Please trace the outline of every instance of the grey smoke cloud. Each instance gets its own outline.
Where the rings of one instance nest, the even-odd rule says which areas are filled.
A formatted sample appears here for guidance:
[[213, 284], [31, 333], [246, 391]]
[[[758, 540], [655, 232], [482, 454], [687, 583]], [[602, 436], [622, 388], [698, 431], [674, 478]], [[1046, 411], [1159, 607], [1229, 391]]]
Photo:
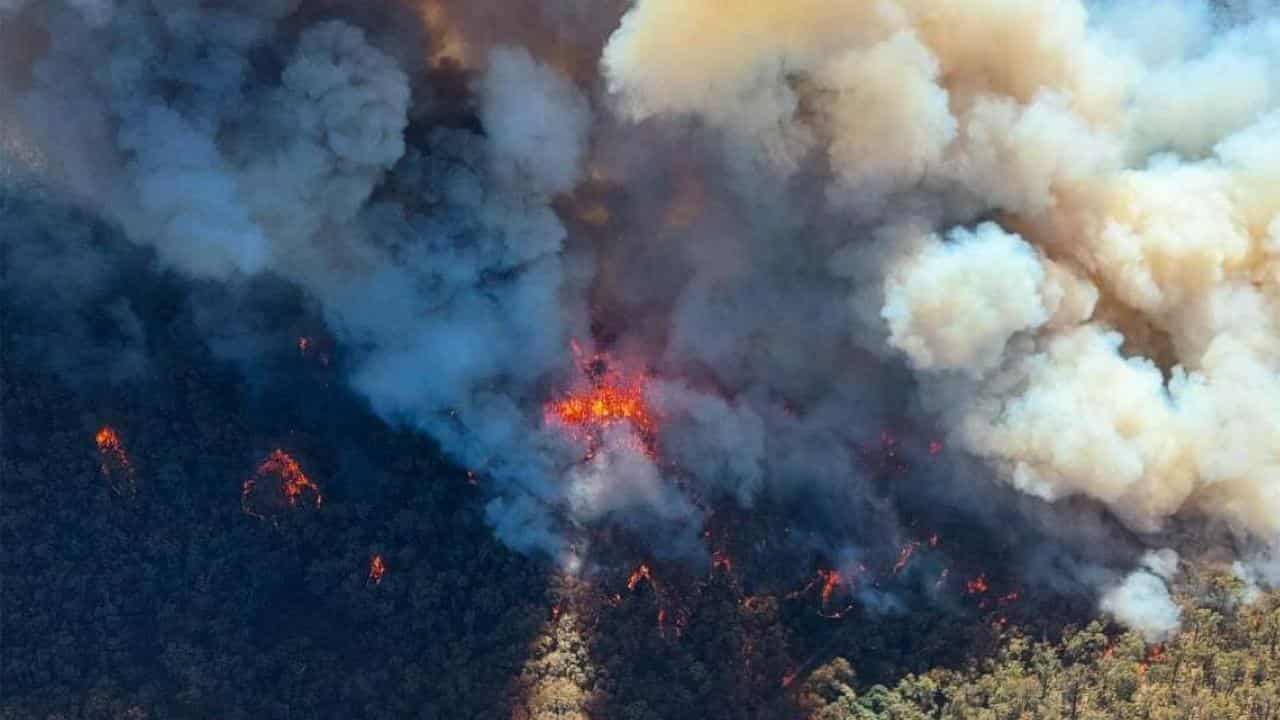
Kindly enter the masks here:
[[[41, 28], [49, 43], [2, 91], [6, 133], [25, 145], [42, 182], [98, 210], [181, 275], [234, 288], [265, 274], [297, 285], [336, 334], [352, 384], [384, 419], [430, 434], [453, 459], [485, 478], [490, 524], [515, 549], [579, 558], [600, 525], [624, 526], [665, 556], [697, 556], [701, 528], [715, 504], [785, 507], [828, 554], [872, 554], [901, 539], [894, 508], [928, 506], [935, 521], [955, 514], [999, 533], [1011, 513], [1045, 543], [1026, 554], [1046, 583], [1097, 588], [1114, 616], [1160, 635], [1177, 627], [1161, 571], [1147, 562], [1118, 584], [1107, 579], [1171, 519], [1198, 513], [1228, 524], [1247, 547], [1266, 548], [1280, 536], [1277, 484], [1276, 249], [1280, 247], [1279, 18], [1262, 6], [1220, 11], [1205, 2], [1008, 2], [758, 3], [730, 14], [710, 0], [527, 3], [528, 15], [495, 3], [117, 2], [9, 2], [0, 4], [0, 33]], [[654, 439], [624, 421], [605, 428], [591, 446], [546, 422], [543, 405], [560, 391], [590, 383], [569, 349], [572, 340], [650, 378], [645, 397], [659, 421]], [[436, 52], [456, 55], [477, 129], [430, 124], [436, 95], [421, 63]], [[71, 249], [29, 242], [11, 257], [39, 271], [56, 266]], [[912, 480], [884, 486], [882, 431], [903, 436], [891, 460], [911, 465]], [[131, 348], [143, 332], [126, 301], [110, 315]], [[95, 272], [56, 302], [69, 308], [97, 295]], [[1144, 540], [1110, 543], [1121, 533], [1081, 508], [1107, 513]], [[440, 46], [424, 48], [402, 17], [419, 17]], [[227, 331], [226, 353], [250, 358], [255, 343]], [[1240, 559], [1273, 584], [1265, 551]], [[935, 458], [922, 450], [931, 439], [948, 447]], [[597, 192], [604, 212], [585, 212]]]

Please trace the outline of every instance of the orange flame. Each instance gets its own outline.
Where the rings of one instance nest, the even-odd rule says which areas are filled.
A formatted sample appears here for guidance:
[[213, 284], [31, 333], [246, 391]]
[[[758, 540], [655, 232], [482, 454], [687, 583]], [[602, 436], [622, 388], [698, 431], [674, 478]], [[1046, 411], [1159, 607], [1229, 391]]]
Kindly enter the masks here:
[[965, 588], [967, 594], [977, 594], [986, 593], [989, 589], [989, 584], [986, 579], [984, 574], [980, 574], [979, 576], [966, 582]]
[[643, 563], [628, 576], [627, 589], [632, 592], [641, 580], [647, 581], [652, 585], [653, 583], [651, 571], [647, 564]]
[[893, 567], [892, 574], [897, 575], [901, 573], [907, 566], [920, 543], [915, 540], [900, 548], [897, 559]]
[[819, 570], [819, 575], [822, 580], [821, 598], [824, 606], [829, 605], [831, 599], [836, 589], [840, 586], [842, 579], [839, 572], [835, 570]]
[[315, 507], [320, 507], [324, 501], [319, 489], [301, 469], [295, 459], [280, 449], [275, 449], [259, 466], [257, 472], [259, 476], [275, 474], [280, 478], [282, 492], [288, 505], [295, 506], [305, 491], [309, 491], [313, 494]]
[[245, 481], [242, 485], [241, 499], [242, 511], [251, 516], [261, 519], [264, 516], [253, 508], [253, 499], [260, 479], [273, 475], [279, 478], [280, 496], [288, 507], [295, 507], [307, 492], [312, 495], [314, 506], [318, 508], [323, 504], [323, 496], [318, 487], [303, 471], [295, 459], [281, 449], [275, 449], [257, 466], [254, 476]]
[[591, 454], [598, 445], [600, 433], [608, 426], [628, 422], [640, 435], [646, 453], [652, 455], [652, 441], [656, 424], [644, 394], [648, 379], [643, 373], [631, 377], [612, 367], [608, 357], [599, 354], [586, 359], [575, 341], [572, 348], [583, 378], [573, 392], [548, 404], [543, 412], [545, 420], [582, 435], [592, 446]]
[[112, 489], [119, 494], [132, 494], [136, 489], [133, 477], [133, 468], [131, 462], [115, 429], [109, 426], [102, 426], [95, 435], [95, 442], [100, 458], [100, 469], [104, 477], [112, 480]]
[[721, 570], [727, 573], [732, 573], [733, 567], [732, 559], [728, 554], [721, 551], [713, 551], [711, 558], [713, 570]]
[[380, 554], [375, 554], [370, 558], [368, 580], [375, 585], [380, 584], [386, 572], [386, 567], [383, 558]]

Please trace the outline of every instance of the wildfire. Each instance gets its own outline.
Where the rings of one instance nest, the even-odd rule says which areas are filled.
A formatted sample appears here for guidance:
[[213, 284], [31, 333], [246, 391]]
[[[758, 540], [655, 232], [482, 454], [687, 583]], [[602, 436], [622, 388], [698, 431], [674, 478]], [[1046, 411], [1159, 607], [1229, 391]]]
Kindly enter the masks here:
[[279, 481], [280, 497], [286, 506], [295, 507], [307, 494], [311, 496], [313, 505], [318, 508], [323, 504], [323, 496], [318, 487], [303, 471], [295, 459], [281, 449], [275, 449], [258, 466], [253, 476], [242, 484], [241, 501], [242, 509], [246, 514], [260, 519], [264, 516], [254, 509], [254, 498], [257, 493], [258, 482], [269, 476], [275, 476]]
[[115, 429], [109, 426], [104, 426], [95, 434], [95, 442], [100, 458], [100, 469], [104, 477], [110, 480], [113, 491], [120, 495], [136, 493], [132, 464]]
[[627, 589], [632, 592], [642, 580], [649, 582], [652, 587], [653, 583], [652, 574], [648, 565], [643, 563], [630, 574], [627, 584]]
[[1148, 648], [1145, 658], [1138, 663], [1137, 671], [1142, 677], [1146, 675], [1151, 665], [1160, 663], [1164, 661], [1165, 649], [1164, 644], [1155, 644]]
[[912, 541], [899, 549], [898, 557], [893, 567], [892, 574], [897, 575], [901, 573], [907, 566], [920, 543], [916, 541]]
[[368, 581], [375, 585], [380, 584], [386, 572], [386, 566], [382, 556], [379, 554], [374, 554], [370, 560], [369, 566]]
[[1146, 659], [1147, 663], [1158, 663], [1164, 661], [1165, 647], [1163, 644], [1154, 644], [1148, 649]]
[[309, 491], [313, 494], [315, 507], [320, 507], [323, 502], [323, 497], [318, 488], [302, 470], [296, 460], [282, 450], [276, 448], [259, 466], [257, 472], [258, 476], [277, 475], [280, 479], [282, 492], [288, 505], [295, 506], [304, 493]]
[[732, 573], [733, 569], [733, 564], [732, 559], [728, 554], [721, 551], [714, 551], [711, 556], [712, 566], [713, 570], [721, 570], [726, 573]]
[[965, 587], [966, 593], [972, 595], [986, 593], [989, 589], [989, 584], [985, 577], [985, 574], [981, 574], [975, 578], [966, 582]]
[[821, 594], [822, 603], [824, 607], [830, 604], [830, 601], [836, 589], [840, 586], [842, 579], [840, 573], [835, 570], [819, 570], [819, 575], [822, 581]]
[[573, 392], [546, 405], [544, 416], [547, 421], [583, 435], [593, 449], [598, 445], [600, 434], [607, 426], [628, 422], [639, 434], [647, 454], [652, 454], [652, 441], [656, 423], [645, 397], [647, 378], [643, 375], [630, 376], [611, 366], [608, 358], [599, 354], [589, 358], [584, 357], [576, 341], [572, 347], [583, 377]]
[[[660, 635], [665, 638], [669, 618], [673, 618], [674, 622], [670, 623], [677, 637], [681, 635], [687, 619], [678, 606], [672, 612], [668, 611], [669, 604], [665, 594], [655, 580], [652, 571], [647, 563], [642, 563], [628, 576], [627, 587], [628, 591], [634, 591], [642, 581], [649, 583], [658, 604], [657, 624]], [[610, 600], [610, 604], [615, 607], [621, 605], [621, 596], [615, 593]]]

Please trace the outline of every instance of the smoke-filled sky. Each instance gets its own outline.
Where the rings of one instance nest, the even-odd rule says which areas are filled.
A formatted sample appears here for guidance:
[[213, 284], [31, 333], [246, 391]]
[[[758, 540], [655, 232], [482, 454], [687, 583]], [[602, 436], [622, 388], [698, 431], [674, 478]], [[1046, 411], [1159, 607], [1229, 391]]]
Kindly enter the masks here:
[[[770, 508], [808, 549], [850, 559], [895, 547], [907, 533], [894, 514], [908, 496], [933, 517], [996, 526], [1012, 512], [1041, 539], [1018, 570], [1034, 581], [1089, 587], [1106, 611], [1158, 639], [1178, 626], [1167, 588], [1193, 543], [1173, 528], [1213, 529], [1251, 582], [1280, 583], [1280, 13], [1266, 3], [1133, 0], [920, 0], [751, 2], [731, 9], [710, 0], [480, 0], [63, 0], [0, 0], [0, 141], [6, 186], [38, 187], [58, 202], [5, 217], [6, 301], [42, 317], [24, 350], [84, 379], [112, 383], [148, 373], [143, 324], [128, 301], [110, 294], [114, 268], [139, 262], [136, 252], [95, 241], [84, 214], [108, 220], [176, 276], [238, 294], [256, 276], [293, 283], [325, 318], [350, 383], [388, 423], [416, 428], [485, 480], [492, 528], [509, 546], [587, 571], [599, 529], [622, 528], [654, 555], [706, 563], [701, 532], [716, 507]], [[653, 426], [628, 418], [588, 434], [569, 432], [546, 408], [557, 399], [600, 386], [608, 376], [641, 393]], [[197, 310], [215, 347], [251, 370], [262, 344], [234, 313]], [[910, 469], [888, 491], [862, 456], [889, 435]], [[75, 324], [79, 304], [111, 302], [109, 341]], [[53, 335], [82, 347], [62, 352]]]

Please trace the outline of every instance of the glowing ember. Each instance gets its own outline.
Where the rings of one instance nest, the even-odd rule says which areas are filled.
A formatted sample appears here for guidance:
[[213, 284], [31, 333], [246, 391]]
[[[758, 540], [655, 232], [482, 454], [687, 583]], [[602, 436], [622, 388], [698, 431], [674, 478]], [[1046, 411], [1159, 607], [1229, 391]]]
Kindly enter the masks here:
[[840, 585], [842, 580], [839, 572], [835, 570], [820, 570], [819, 574], [822, 580], [821, 598], [824, 606], [828, 606], [835, 591]]
[[121, 495], [127, 494], [131, 495], [136, 492], [136, 485], [134, 480], [132, 464], [115, 429], [109, 426], [104, 426], [95, 434], [95, 442], [100, 458], [100, 469], [103, 475], [111, 481], [112, 490]]
[[906, 568], [919, 544], [917, 541], [913, 541], [900, 548], [899, 552], [892, 571], [892, 575], [898, 575]]
[[979, 576], [966, 582], [965, 588], [967, 593], [971, 595], [985, 593], [989, 590], [989, 585], [984, 574], [980, 574]]
[[649, 582], [652, 587], [653, 581], [651, 571], [647, 564], [643, 563], [633, 571], [628, 578], [627, 587], [628, 591], [633, 591], [642, 579]]
[[380, 584], [385, 574], [386, 570], [385, 562], [380, 554], [376, 554], [372, 556], [369, 565], [368, 581], [376, 585]]
[[316, 507], [320, 507], [323, 502], [323, 497], [318, 488], [301, 469], [296, 460], [282, 450], [276, 449], [259, 466], [257, 472], [258, 476], [275, 475], [280, 478], [282, 493], [288, 505], [295, 506], [306, 491], [312, 493]]
[[645, 398], [646, 375], [630, 376], [613, 367], [606, 356], [601, 355], [585, 358], [576, 342], [572, 345], [582, 376], [575, 389], [568, 395], [550, 403], [545, 407], [544, 416], [547, 422], [581, 435], [591, 446], [588, 456], [592, 455], [599, 445], [601, 432], [607, 427], [622, 423], [629, 423], [639, 435], [646, 453], [652, 455], [652, 440], [655, 428], [654, 418]]

